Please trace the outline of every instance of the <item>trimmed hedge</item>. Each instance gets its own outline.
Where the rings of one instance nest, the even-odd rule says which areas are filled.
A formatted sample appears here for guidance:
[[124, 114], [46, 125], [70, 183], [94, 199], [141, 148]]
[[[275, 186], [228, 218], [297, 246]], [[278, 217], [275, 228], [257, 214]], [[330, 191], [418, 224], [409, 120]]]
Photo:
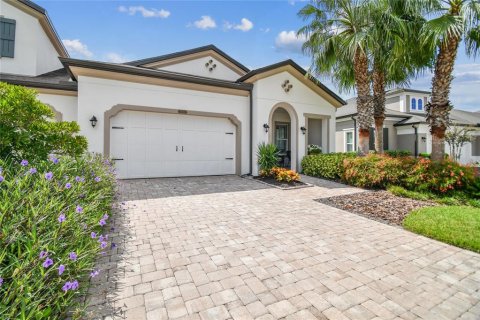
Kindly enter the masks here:
[[32, 164], [25, 160], [20, 163], [0, 160], [0, 298], [0, 319], [51, 319], [82, 318], [81, 297], [87, 289], [89, 278], [98, 275], [98, 271], [93, 269], [96, 258], [102, 251], [108, 250], [114, 245], [109, 243], [105, 225], [111, 210], [115, 189], [115, 181], [114, 170], [110, 162], [99, 157], [89, 155], [78, 159], [67, 157], [56, 158], [51, 156], [49, 161], [42, 161]]
[[356, 153], [350, 152], [352, 153], [334, 153], [314, 155], [308, 155], [303, 158], [301, 163], [303, 171], [306, 175], [330, 179], [335, 180], [341, 179], [343, 172], [343, 160], [356, 157]]

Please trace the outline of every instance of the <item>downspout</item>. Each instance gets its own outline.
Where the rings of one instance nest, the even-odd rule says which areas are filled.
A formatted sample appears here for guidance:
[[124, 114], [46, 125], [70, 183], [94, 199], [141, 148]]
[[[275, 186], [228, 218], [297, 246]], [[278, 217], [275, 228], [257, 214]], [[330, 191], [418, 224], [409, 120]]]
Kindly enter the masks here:
[[357, 150], [357, 122], [355, 117], [353, 116], [350, 118], [353, 120], [354, 128], [354, 149], [356, 153]]
[[250, 145], [249, 158], [249, 165], [250, 169], [249, 171], [249, 175], [252, 175], [253, 167], [253, 119], [253, 84], [251, 89], [250, 87], [249, 93], [250, 97], [250, 120], [249, 118], [250, 124], [249, 144]]
[[413, 129], [414, 127], [415, 141], [415, 157], [418, 157], [418, 129], [416, 125], [412, 125]]

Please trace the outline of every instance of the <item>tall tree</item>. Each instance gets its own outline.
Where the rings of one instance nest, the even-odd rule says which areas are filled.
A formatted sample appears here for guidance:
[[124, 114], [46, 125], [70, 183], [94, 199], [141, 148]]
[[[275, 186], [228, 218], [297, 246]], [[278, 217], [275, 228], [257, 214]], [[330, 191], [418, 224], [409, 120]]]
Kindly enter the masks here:
[[317, 74], [333, 74], [335, 80], [343, 77], [339, 73], [347, 71], [341, 65], [352, 64], [354, 82], [357, 94], [357, 121], [359, 128], [359, 154], [368, 154], [370, 129], [373, 121], [373, 114], [371, 90], [369, 72], [369, 53], [368, 49], [369, 37], [369, 29], [372, 23], [369, 17], [369, 0], [316, 0], [301, 9], [298, 15], [309, 23], [301, 28], [297, 34], [308, 37], [303, 46], [304, 51], [312, 56], [313, 65], [312, 70]]
[[435, 17], [425, 23], [422, 33], [424, 44], [430, 51], [435, 53], [435, 60], [434, 75], [432, 81], [432, 88], [431, 101], [426, 105], [427, 119], [432, 136], [432, 148], [431, 159], [436, 160], [444, 160], [445, 146], [445, 134], [448, 127], [450, 111], [452, 107], [449, 98], [455, 60], [460, 42], [464, 39], [467, 55], [474, 56], [478, 53], [480, 42], [480, 0], [419, 0], [420, 5], [425, 5], [429, 16]]

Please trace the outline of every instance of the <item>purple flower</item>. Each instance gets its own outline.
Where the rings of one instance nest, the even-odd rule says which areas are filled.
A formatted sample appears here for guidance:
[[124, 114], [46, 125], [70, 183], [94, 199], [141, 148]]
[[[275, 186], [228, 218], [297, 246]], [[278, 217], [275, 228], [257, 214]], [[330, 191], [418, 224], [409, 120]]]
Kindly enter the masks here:
[[82, 177], [78, 176], [77, 175], [75, 179], [77, 183], [78, 182], [84, 182], [85, 179]]
[[101, 178], [97, 176], [97, 178], [96, 176], [94, 180], [96, 181], [94, 182], [100, 182], [101, 180]]
[[58, 164], [59, 160], [52, 154], [49, 155], [49, 160], [55, 164]]
[[72, 283], [69, 281], [67, 281], [62, 288], [63, 291], [66, 292], [72, 288]]
[[104, 214], [103, 219], [106, 220], [109, 218], [108, 214]]
[[65, 221], [66, 221], [65, 213], [64, 215], [62, 212], [58, 218], [59, 223], [61, 223]]
[[94, 239], [98, 236], [97, 235], [95, 232], [91, 232], [91, 238]]
[[53, 265], [53, 260], [49, 258], [47, 258], [42, 265], [43, 265], [44, 268], [48, 268], [49, 267], [52, 265]]
[[111, 245], [111, 249], [113, 249], [117, 247], [116, 243], [113, 243], [112, 241]]
[[4, 280], [1, 276], [0, 279], [0, 288], [3, 284]]
[[90, 273], [90, 277], [94, 278], [95, 277], [99, 275], [99, 270], [94, 270]]
[[77, 260], [77, 254], [74, 252], [70, 252], [69, 257], [70, 260], [75, 261]]
[[103, 219], [102, 218], [99, 222], [100, 227], [101, 226], [104, 226], [106, 223], [107, 222]]
[[76, 212], [79, 213], [83, 212], [83, 208], [79, 205], [77, 205], [76, 208]]
[[45, 179], [50, 180], [53, 178], [53, 173], [51, 172], [47, 172], [45, 175]]
[[100, 235], [99, 239], [99, 243], [100, 242], [108, 240], [108, 235], [106, 236]]
[[101, 248], [104, 249], [107, 247], [107, 242], [106, 241], [102, 241], [100, 245]]
[[74, 290], [78, 289], [79, 285], [78, 281], [76, 280], [72, 282], [71, 283], [71, 289]]
[[48, 256], [48, 252], [44, 251], [41, 251], [39, 255], [39, 258], [42, 259], [46, 258]]
[[3, 182], [4, 181], [4, 177], [0, 175], [0, 182]]
[[32, 168], [29, 169], [29, 173], [32, 174], [33, 174], [37, 173], [37, 169], [32, 167]]
[[70, 189], [71, 187], [71, 183], [66, 183], [65, 187], [66, 189]]
[[61, 275], [62, 275], [65, 270], [65, 266], [64, 265], [60, 265], [58, 268], [58, 274]]
[[25, 160], [22, 160], [20, 164], [23, 166], [27, 166], [29, 162], [28, 161], [24, 159]]

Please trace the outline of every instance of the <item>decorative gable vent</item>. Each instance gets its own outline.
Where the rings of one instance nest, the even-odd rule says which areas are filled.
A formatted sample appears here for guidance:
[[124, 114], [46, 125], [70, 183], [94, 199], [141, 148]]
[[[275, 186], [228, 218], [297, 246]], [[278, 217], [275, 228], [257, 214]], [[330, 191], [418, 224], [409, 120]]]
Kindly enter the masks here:
[[282, 84], [281, 86], [287, 94], [293, 87], [293, 85], [289, 83], [291, 82], [289, 80], [285, 80]]
[[216, 65], [212, 59], [209, 60], [209, 61], [205, 63], [205, 67], [211, 72], [216, 68]]

